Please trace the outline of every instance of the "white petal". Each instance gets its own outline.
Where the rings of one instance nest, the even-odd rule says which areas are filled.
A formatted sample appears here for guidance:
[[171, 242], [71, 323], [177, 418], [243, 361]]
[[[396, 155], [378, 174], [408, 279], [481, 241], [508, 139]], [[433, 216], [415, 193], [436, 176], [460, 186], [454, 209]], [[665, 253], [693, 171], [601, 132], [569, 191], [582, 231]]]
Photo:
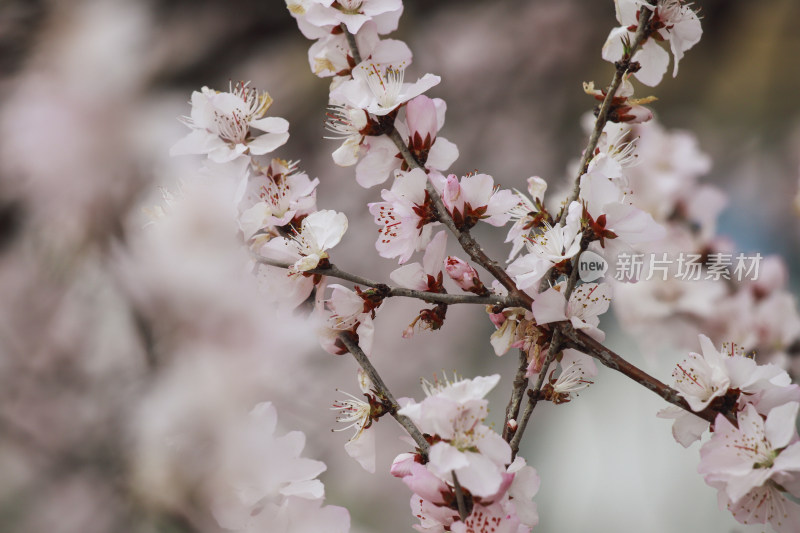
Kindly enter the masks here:
[[461, 452], [456, 448], [445, 442], [440, 442], [435, 444], [430, 448], [429, 457], [431, 465], [441, 472], [448, 472], [462, 468], [467, 467], [469, 462], [465, 453]]
[[554, 322], [567, 320], [566, 312], [567, 302], [562, 293], [554, 288], [551, 288], [536, 296], [532, 305], [532, 311], [537, 324], [545, 324]]
[[249, 126], [268, 133], [288, 133], [289, 123], [286, 119], [278, 117], [266, 117], [259, 119], [253, 120], [249, 122]]
[[644, 84], [653, 87], [659, 84], [664, 74], [667, 70], [669, 62], [669, 53], [665, 50], [653, 39], [649, 39], [634, 55], [633, 60], [640, 63], [641, 69], [634, 74], [637, 79]]
[[344, 447], [347, 454], [354, 459], [367, 471], [371, 473], [375, 473], [376, 467], [376, 453], [375, 432], [373, 426], [361, 431], [357, 438], [347, 442]]
[[433, 168], [440, 171], [446, 171], [455, 162], [459, 155], [459, 150], [455, 144], [443, 137], [437, 137], [430, 149], [426, 163], [426, 167]]
[[247, 144], [252, 154], [257, 155], [263, 155], [272, 151], [286, 143], [289, 137], [289, 132], [285, 133], [266, 133], [254, 139]]
[[774, 449], [784, 448], [796, 434], [796, 425], [798, 409], [800, 409], [800, 403], [795, 402], [791, 402], [784, 405], [773, 408], [767, 417], [765, 424], [765, 434], [767, 439]]
[[420, 263], [415, 262], [403, 266], [396, 269], [390, 273], [390, 279], [399, 285], [406, 288], [417, 290], [423, 290], [427, 289], [427, 275]]
[[425, 273], [435, 277], [443, 270], [446, 253], [447, 235], [445, 231], [440, 231], [432, 238], [426, 249], [423, 259], [423, 268]]

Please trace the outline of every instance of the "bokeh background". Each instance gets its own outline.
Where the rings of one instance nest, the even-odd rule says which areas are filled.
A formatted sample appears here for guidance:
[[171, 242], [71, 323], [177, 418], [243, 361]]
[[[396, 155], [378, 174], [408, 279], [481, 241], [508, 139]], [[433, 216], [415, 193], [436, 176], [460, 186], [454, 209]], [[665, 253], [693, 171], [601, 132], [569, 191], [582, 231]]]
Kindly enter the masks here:
[[[338, 387], [355, 393], [354, 362], [323, 353], [309, 337], [302, 322], [271, 323], [254, 293], [179, 262], [197, 251], [194, 242], [141, 244], [137, 233], [147, 220], [140, 209], [160, 202], [159, 186], [171, 187], [198, 170], [199, 159], [170, 160], [168, 150], [186, 131], [175, 118], [189, 112], [189, 94], [203, 85], [226, 89], [230, 80], [248, 80], [275, 98], [271, 113], [291, 121], [291, 140], [277, 152], [320, 179], [318, 204], [346, 212], [351, 230], [333, 258], [342, 268], [384, 279], [396, 265], [373, 254], [374, 225], [364, 206], [380, 193], [356, 186], [352, 170], [332, 165], [333, 142], [322, 139], [328, 83], [311, 75], [306, 56], [308, 45], [280, 0], [0, 0], [0, 532], [214, 531], [202, 506], [204, 493], [190, 488], [210, 475], [196, 468], [220, 451], [231, 414], [268, 399], [278, 406], [283, 429], [301, 429], [309, 436], [305, 455], [326, 461], [327, 503], [349, 507], [355, 532], [411, 530], [407, 488], [384, 472], [403, 446], [398, 428], [380, 423], [379, 473], [368, 475], [345, 455], [329, 408]], [[437, 73], [444, 81], [429, 93], [449, 103], [444, 134], [460, 148], [455, 172], [486, 171], [505, 187], [522, 187], [527, 176], [540, 175], [557, 191], [586, 141], [579, 120], [594, 104], [581, 90], [581, 81], [608, 82], [613, 69], [600, 59], [600, 48], [615, 21], [612, 1], [556, 0], [486, 2], [408, 0], [396, 38], [406, 40], [414, 53], [413, 74]], [[704, 40], [681, 61], [680, 74], [648, 92], [660, 98], [652, 107], [665, 127], [693, 131], [714, 165], [706, 178], [731, 196], [719, 229], [743, 251], [780, 254], [789, 262], [793, 287], [800, 276], [796, 199], [800, 154], [800, 35], [796, 31], [800, 5], [792, 0], [702, 0]], [[542, 476], [539, 531], [564, 533], [589, 531], [714, 532], [749, 531], [716, 507], [716, 494], [696, 473], [697, 445], [686, 451], [672, 440], [669, 421], [654, 417], [662, 402], [621, 377], [602, 370], [596, 384], [570, 405], [537, 407], [522, 452]], [[413, 302], [388, 302], [379, 319], [375, 360], [398, 396], [419, 396], [418, 379], [454, 369], [466, 375], [501, 372], [504, 378], [492, 397], [493, 419], [500, 424], [516, 357], [496, 358], [487, 341], [492, 329], [481, 310], [452, 308], [443, 331], [400, 340], [400, 332], [419, 310]], [[617, 333], [613, 317], [606, 318], [612, 346], [667, 382], [675, 357], [647, 358], [635, 341]], [[163, 453], [164, 433], [177, 426], [216, 444], [200, 455]], [[505, 257], [502, 231], [477, 231], [490, 256]], [[202, 287], [181, 286], [182, 278], [202, 282]]]

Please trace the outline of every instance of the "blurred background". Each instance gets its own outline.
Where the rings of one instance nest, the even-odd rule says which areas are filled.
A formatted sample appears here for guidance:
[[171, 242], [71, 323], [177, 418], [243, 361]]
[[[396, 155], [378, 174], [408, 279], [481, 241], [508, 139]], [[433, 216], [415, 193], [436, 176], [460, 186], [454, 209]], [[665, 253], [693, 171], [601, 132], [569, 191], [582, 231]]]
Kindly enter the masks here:
[[[142, 235], [143, 208], [162, 202], [158, 186], [171, 187], [200, 168], [199, 158], [169, 159], [168, 149], [187, 132], [176, 118], [188, 113], [190, 92], [205, 85], [225, 90], [230, 80], [248, 80], [275, 98], [270, 114], [290, 120], [291, 140], [277, 152], [320, 179], [318, 206], [346, 212], [351, 228], [333, 258], [344, 269], [386, 280], [395, 263], [373, 254], [374, 224], [364, 205], [379, 198], [379, 187], [367, 191], [355, 185], [352, 168], [336, 168], [329, 157], [336, 144], [322, 139], [328, 84], [308, 71], [307, 42], [280, 0], [0, 0], [0, 531], [32, 533], [215, 531], [204, 506], [216, 473], [204, 466], [232, 451], [225, 441], [229, 421], [262, 400], [277, 404], [282, 430], [301, 429], [309, 436], [304, 455], [326, 461], [327, 503], [348, 507], [355, 532], [411, 530], [407, 487], [385, 473], [394, 455], [405, 448], [393, 423], [380, 424], [378, 474], [368, 475], [343, 453], [346, 434], [331, 434], [336, 387], [357, 393], [354, 361], [325, 354], [309, 336], [304, 323], [287, 316], [277, 323], [251, 287], [214, 262], [197, 226], [173, 228], [174, 242]], [[449, 103], [444, 135], [461, 149], [452, 171], [462, 175], [478, 168], [506, 187], [523, 187], [527, 176], [542, 175], [558, 191], [586, 141], [579, 120], [595, 103], [580, 89], [583, 80], [605, 85], [613, 73], [599, 51], [615, 21], [612, 1], [558, 0], [485, 2], [408, 0], [395, 38], [406, 41], [414, 53], [413, 74], [438, 73], [443, 82], [428, 93]], [[649, 91], [640, 86], [637, 96], [657, 95], [653, 110], [666, 128], [692, 131], [714, 164], [705, 180], [731, 196], [718, 230], [744, 252], [778, 253], [787, 260], [793, 288], [800, 277], [797, 212], [794, 206], [800, 163], [800, 108], [797, 104], [800, 4], [792, 0], [701, 0], [704, 38], [681, 62], [680, 75]], [[749, 531], [716, 506], [716, 493], [697, 475], [698, 445], [686, 450], [672, 440], [669, 421], [654, 417], [664, 403], [624, 378], [602, 370], [596, 384], [569, 405], [537, 407], [522, 452], [543, 478], [539, 502], [541, 533], [594, 531], [713, 532]], [[492, 328], [481, 310], [452, 308], [442, 331], [402, 340], [399, 334], [420, 308], [411, 301], [386, 303], [378, 321], [374, 360], [397, 396], [421, 396], [418, 379], [454, 369], [465, 375], [501, 372], [501, 385], [491, 394], [493, 420], [500, 425], [517, 356], [495, 357], [487, 341]], [[612, 316], [606, 317], [610, 345], [666, 382], [676, 357], [647, 357], [633, 340], [617, 333]], [[476, 234], [491, 256], [505, 258], [504, 231], [480, 229]], [[195, 436], [201, 447], [164, 445], [176, 431]], [[206, 210], [190, 220], [214, 219]]]

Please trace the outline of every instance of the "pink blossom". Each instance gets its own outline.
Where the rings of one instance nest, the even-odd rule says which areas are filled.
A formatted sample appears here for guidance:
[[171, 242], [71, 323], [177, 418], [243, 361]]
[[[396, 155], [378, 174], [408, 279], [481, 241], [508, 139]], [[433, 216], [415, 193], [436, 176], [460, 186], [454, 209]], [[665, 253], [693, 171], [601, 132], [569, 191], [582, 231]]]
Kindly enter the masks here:
[[[319, 39], [310, 47], [308, 52], [309, 64], [312, 72], [319, 77], [344, 76], [348, 75], [351, 69], [355, 64], [349, 45], [343, 33], [329, 33]], [[355, 35], [356, 42], [361, 56], [364, 60], [370, 60], [380, 64], [401, 64], [410, 65], [412, 58], [412, 53], [406, 44], [399, 40], [379, 38], [376, 24], [372, 21], [367, 21]]]
[[316, 187], [319, 183], [319, 179], [310, 180], [307, 174], [297, 171], [296, 166], [283, 160], [273, 159], [267, 168], [258, 168], [259, 172], [249, 180], [240, 205], [241, 214], [239, 220], [239, 225], [243, 232], [245, 239], [249, 239], [257, 232], [287, 225], [296, 217], [310, 214], [316, 210]]
[[[267, 154], [288, 141], [288, 123], [285, 119], [265, 116], [272, 102], [272, 98], [266, 93], [260, 93], [242, 83], [230, 88], [230, 92], [218, 92], [205, 87], [199, 92], [195, 91], [192, 95], [192, 106], [191, 117], [184, 117], [184, 122], [193, 131], [171, 148], [170, 155], [197, 154], [207, 154], [210, 159], [217, 162], [231, 161], [246, 153], [257, 155]], [[252, 128], [266, 132], [258, 136], [252, 135]]]
[[[621, 243], [629, 246], [662, 239], [666, 233], [663, 227], [656, 223], [650, 214], [632, 205], [625, 190], [610, 177], [595, 171], [582, 175], [580, 185], [581, 189], [580, 197], [585, 203], [586, 211], [591, 218], [596, 232], [612, 232], [612, 239], [619, 239]], [[609, 241], [600, 240], [603, 245]]]
[[331, 0], [286, 0], [287, 7], [292, 15], [297, 20], [300, 31], [309, 39], [316, 39], [330, 34], [333, 29], [341, 24], [345, 24], [350, 33], [357, 34], [366, 23], [373, 21], [379, 34], [386, 34], [395, 30], [403, 10], [402, 0], [339, 0], [335, 2]]
[[500, 189], [494, 185], [494, 180], [491, 176], [484, 174], [477, 174], [465, 176], [460, 179], [452, 174], [447, 177], [432, 174], [431, 179], [441, 194], [446, 207], [451, 214], [457, 226], [467, 228], [474, 226], [480, 220], [495, 226], [503, 226], [511, 217], [510, 211], [518, 204], [518, 199], [512, 191]]
[[437, 109], [434, 101], [426, 96], [420, 95], [408, 102], [406, 109], [406, 121], [409, 131], [409, 135], [413, 140], [412, 146], [426, 146], [430, 147], [433, 143], [440, 128], [438, 124], [437, 115]]
[[366, 402], [348, 393], [343, 392], [348, 398], [334, 402], [332, 409], [339, 411], [336, 420], [349, 425], [334, 431], [345, 431], [351, 428], [355, 428], [355, 432], [344, 446], [346, 453], [360, 464], [367, 472], [374, 473], [376, 466], [376, 449], [375, 432], [372, 426], [373, 418], [373, 410], [372, 403], [376, 400], [371, 396], [373, 387], [371, 382], [364, 372], [360, 370], [358, 376], [359, 383], [362, 393], [368, 398]]
[[[317, 302], [314, 313], [321, 324], [317, 331], [318, 337], [323, 349], [335, 355], [340, 355], [348, 352], [339, 339], [339, 335], [343, 332], [351, 332], [357, 336], [359, 345], [366, 354], [371, 354], [374, 335], [374, 309], [365, 305], [365, 301], [355, 292], [341, 285], [332, 284], [325, 287], [323, 282], [317, 289]], [[322, 298], [327, 288], [331, 288], [331, 297], [327, 301]]]
[[[676, 381], [674, 386], [696, 412], [702, 410], [715, 398], [724, 396], [730, 391], [735, 391], [738, 409], [753, 406], [759, 414], [767, 415], [773, 408], [789, 403], [800, 401], [800, 386], [792, 384], [790, 376], [776, 365], [771, 364], [759, 365], [733, 344], [724, 345], [719, 352], [705, 335], [699, 335], [703, 356], [692, 352], [673, 372]], [[659, 412], [658, 416], [675, 420], [672, 431], [674, 438], [686, 448], [695, 441], [710, 427], [708, 422], [682, 409], [669, 407]]]
[[420, 403], [408, 402], [399, 412], [410, 418], [422, 432], [437, 436], [442, 440], [431, 446], [427, 468], [435, 475], [446, 482], [452, 479], [452, 472], [456, 473], [462, 486], [476, 496], [487, 497], [497, 493], [503, 483], [504, 465], [510, 462], [510, 447], [503, 438], [482, 424], [487, 414], [487, 402], [483, 397], [499, 382], [499, 375], [431, 383], [424, 382], [427, 398]]
[[574, 201], [567, 209], [567, 217], [564, 225], [554, 227], [544, 222], [544, 231], [530, 237], [526, 242], [527, 249], [529, 253], [518, 258], [508, 266], [507, 272], [513, 277], [519, 288], [534, 294], [538, 292], [538, 283], [547, 271], [555, 265], [573, 257], [580, 250], [582, 205]]
[[638, 22], [641, 9], [648, 9], [653, 12], [649, 25], [652, 32], [632, 58], [641, 65], [640, 70], [634, 74], [638, 80], [647, 85], [654, 86], [660, 83], [669, 63], [669, 54], [655, 41], [669, 41], [674, 59], [673, 77], [677, 75], [679, 62], [685, 52], [699, 42], [702, 32], [699, 19], [691, 7], [682, 0], [659, 0], [655, 6], [641, 0], [615, 0], [617, 20], [622, 26], [612, 30], [604, 46], [602, 55], [605, 60], [613, 62], [621, 59], [623, 55], [623, 39], [632, 40]]
[[765, 421], [752, 405], [748, 405], [738, 416], [738, 428], [733, 425], [721, 414], [716, 417], [714, 435], [701, 449], [701, 461], [697, 471], [705, 476], [707, 483], [722, 484], [721, 488], [734, 504], [739, 502], [753, 489], [774, 483], [788, 490], [795, 496], [800, 496], [800, 447], [795, 426], [800, 405], [796, 401], [772, 409]]
[[700, 343], [702, 350], [702, 356], [693, 352], [672, 372], [678, 392], [688, 402], [693, 411], [698, 412], [706, 408], [714, 398], [724, 396], [730, 385], [730, 378], [728, 374], [723, 356], [718, 352], [709, 338], [700, 334]]
[[604, 335], [597, 327], [599, 323], [599, 315], [604, 313], [608, 310], [611, 299], [612, 290], [610, 285], [606, 283], [585, 283], [575, 289], [567, 302], [563, 294], [564, 286], [563, 283], [550, 288], [536, 296], [532, 305], [532, 312], [538, 324], [544, 324], [560, 321], [570, 320], [575, 329], [581, 329], [599, 340], [603, 341]]
[[514, 191], [517, 197], [517, 204], [508, 211], [510, 218], [514, 222], [507, 235], [505, 242], [512, 242], [512, 249], [509, 254], [507, 262], [513, 260], [522, 249], [531, 231], [540, 219], [542, 214], [540, 210], [543, 205], [544, 195], [547, 188], [547, 182], [538, 176], [528, 178], [528, 192], [533, 201], [518, 190]]
[[273, 533], [294, 533], [303, 532], [326, 533], [348, 533], [350, 529], [350, 519], [348, 511], [342, 507], [332, 506], [322, 506], [321, 500], [311, 500], [295, 497], [288, 497], [280, 505], [275, 503], [266, 503], [252, 519], [244, 529], [234, 530], [240, 533], [260, 533], [266, 531]]
[[[236, 463], [223, 466], [233, 475], [229, 487], [215, 498], [212, 508], [215, 517], [223, 528], [244, 531], [264, 500], [280, 502], [283, 496], [295, 496], [310, 500], [320, 500], [324, 494], [324, 488], [321, 482], [315, 478], [326, 469], [324, 463], [300, 457], [305, 444], [305, 434], [295, 431], [280, 437], [274, 436], [278, 417], [275, 408], [269, 403], [262, 403], [253, 408], [247, 424], [240, 429], [240, 439], [236, 442], [240, 447], [239, 454], [229, 454], [230, 460]], [[258, 456], [259, 461], [254, 463], [251, 458]]]
[[479, 294], [484, 294], [488, 291], [480, 280], [478, 272], [465, 261], [453, 256], [448, 256], [445, 261], [445, 268], [447, 273], [454, 282], [464, 291]]
[[514, 511], [513, 506], [504, 506], [498, 503], [489, 506], [475, 505], [471, 513], [463, 522], [459, 521], [454, 523], [451, 527], [452, 533], [517, 533], [520, 528], [520, 522], [519, 518]]
[[[342, 134], [341, 138], [346, 138], [344, 144], [333, 153], [334, 159], [339, 165], [347, 166], [359, 163], [356, 167], [356, 181], [363, 187], [371, 187], [385, 181], [396, 170], [404, 168], [404, 162], [394, 142], [387, 136], [365, 135], [361, 132], [368, 132], [374, 123], [359, 117], [367, 114], [362, 110], [342, 106], [335, 111], [338, 128], [344, 130], [348, 128], [356, 133]], [[436, 128], [431, 144], [426, 144], [423, 139], [420, 143], [416, 143], [414, 136], [404, 120], [396, 120], [394, 125], [401, 138], [406, 139], [411, 153], [425, 168], [441, 172], [447, 170], [458, 157], [458, 149], [456, 145], [444, 138], [435, 135], [444, 125], [444, 116], [447, 106], [442, 99], [435, 97], [432, 101], [436, 110]], [[350, 116], [354, 116], [359, 120], [344, 118], [344, 109]], [[329, 128], [332, 121], [328, 120]], [[428, 98], [422, 96], [416, 98]]]
[[503, 309], [502, 313], [490, 314], [490, 319], [497, 329], [490, 337], [490, 342], [497, 356], [503, 355], [512, 347], [517, 345], [522, 349], [520, 343], [521, 339], [519, 333], [525, 329], [525, 324], [530, 323], [533, 319], [531, 312], [524, 308], [517, 307]]
[[362, 109], [377, 116], [387, 115], [403, 104], [426, 91], [439, 83], [440, 77], [432, 74], [426, 74], [415, 83], [404, 83], [405, 65], [381, 65], [374, 62], [363, 62], [352, 70], [352, 79], [344, 82], [331, 91], [331, 98], [348, 106], [354, 108]]
[[428, 223], [433, 221], [432, 207], [426, 191], [427, 176], [424, 170], [415, 169], [408, 172], [398, 172], [391, 189], [380, 192], [385, 202], [368, 203], [370, 212], [379, 226], [379, 237], [375, 245], [380, 256], [388, 258], [399, 257], [400, 264], [406, 262], [414, 252], [425, 246], [430, 239], [431, 227]]
[[[593, 384], [592, 379], [599, 373], [592, 357], [576, 350], [567, 348], [563, 350], [562, 357], [558, 365], [561, 369], [558, 376], [553, 378], [554, 369], [550, 371], [550, 377], [542, 390], [545, 399], [556, 404], [565, 403], [571, 401], [573, 395]], [[530, 368], [528, 374], [533, 374]]]
[[345, 215], [332, 210], [322, 210], [311, 214], [304, 218], [300, 228], [291, 239], [281, 238], [272, 239], [263, 248], [275, 250], [281, 247], [285, 250], [284, 254], [296, 258], [289, 270], [292, 276], [318, 267], [321, 261], [328, 259], [327, 250], [337, 245], [347, 230], [348, 222]]
[[441, 292], [442, 278], [442, 271], [446, 254], [447, 235], [445, 231], [440, 231], [432, 238], [425, 251], [422, 264], [416, 262], [405, 265], [393, 271], [390, 275], [390, 279], [402, 287], [423, 291]]

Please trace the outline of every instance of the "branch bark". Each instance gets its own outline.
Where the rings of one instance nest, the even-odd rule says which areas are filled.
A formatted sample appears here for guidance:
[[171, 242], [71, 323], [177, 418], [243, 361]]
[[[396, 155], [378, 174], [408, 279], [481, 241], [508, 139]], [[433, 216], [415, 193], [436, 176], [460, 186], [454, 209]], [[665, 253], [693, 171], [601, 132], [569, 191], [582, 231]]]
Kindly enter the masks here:
[[539, 398], [539, 393], [544, 383], [548, 370], [560, 348], [561, 338], [559, 331], [556, 328], [551, 338], [550, 348], [547, 355], [544, 360], [542, 368], [538, 375], [536, 384], [534, 388], [528, 390], [528, 400], [522, 417], [518, 422], [518, 427], [516, 432], [510, 442], [512, 454], [512, 460], [515, 458], [519, 450], [520, 443], [532, 413], [538, 402]]
[[454, 486], [454, 490], [456, 497], [457, 506], [459, 514], [461, 521], [464, 521], [468, 515], [465, 502], [463, 491], [455, 471], [452, 471], [452, 477]]
[[353, 338], [351, 334], [344, 332], [339, 335], [339, 338], [360, 366], [368, 376], [380, 397], [388, 404], [389, 412], [394, 419], [403, 427], [416, 443], [424, 460], [426, 460], [430, 449], [430, 445], [416, 426], [410, 419], [398, 413], [400, 407], [396, 400], [376, 369], [372, 364], [368, 357]]
[[[473, 261], [481, 266], [500, 282], [508, 291], [510, 297], [521, 302], [521, 307], [530, 307], [532, 301], [531, 297], [517, 288], [513, 280], [498, 263], [490, 258], [484, 251], [468, 230], [462, 230], [456, 226], [439, 193], [429, 179], [426, 188], [436, 211], [437, 217], [457, 239], [462, 248], [470, 257]], [[411, 168], [425, 169], [413, 155], [395, 127], [387, 135], [394, 143], [407, 165]]]
[[677, 391], [627, 361], [619, 355], [602, 344], [584, 333], [576, 330], [569, 323], [562, 323], [558, 329], [564, 336], [567, 347], [573, 348], [597, 359], [605, 366], [619, 372], [660, 396], [668, 402], [681, 408], [713, 424], [717, 415], [721, 413], [735, 425], [738, 425], [736, 418], [731, 411], [722, 411], [709, 407], [699, 412], [692, 411], [687, 401], [679, 395]]
[[[519, 304], [504, 297], [497, 295], [481, 296], [470, 294], [435, 293], [391, 286], [354, 274], [342, 270], [333, 264], [328, 266], [309, 270], [308, 273], [328, 276], [352, 282], [357, 285], [378, 289], [387, 297], [405, 297], [418, 299], [430, 303], [453, 305], [458, 304], [503, 305], [503, 307]], [[287, 269], [293, 265], [290, 263], [271, 259], [261, 256], [254, 256], [256, 263]]]
[[505, 416], [505, 420], [502, 437], [508, 442], [511, 440], [518, 429], [518, 425], [514, 430], [509, 427], [509, 422], [518, 418], [523, 395], [528, 385], [529, 381], [526, 376], [528, 363], [527, 358], [527, 353], [521, 349], [519, 351], [519, 364], [512, 387], [512, 393], [507, 406]]
[[[578, 198], [580, 193], [580, 178], [588, 170], [588, 166], [593, 156], [603, 130], [608, 121], [608, 114], [610, 110], [612, 101], [630, 67], [630, 62], [618, 62], [615, 66], [615, 73], [607, 89], [606, 95], [600, 107], [594, 126], [580, 162], [578, 174], [575, 181], [572, 193], [564, 205], [567, 206]], [[630, 58], [633, 56], [647, 36], [648, 25], [652, 15], [652, 11], [648, 9], [640, 9], [639, 22], [630, 47]]]
[[[579, 171], [574, 183], [573, 191], [564, 204], [562, 212], [559, 217], [558, 224], [562, 227], [566, 221], [566, 208], [580, 197], [580, 178], [587, 172], [589, 163], [593, 156], [603, 130], [608, 121], [608, 116], [613, 99], [630, 67], [630, 61], [622, 61], [615, 64], [615, 73], [606, 91], [606, 95], [600, 107], [593, 129], [579, 165]], [[511, 441], [513, 457], [517, 453], [519, 444], [531, 414], [537, 403], [546, 371], [557, 353], [561, 339], [558, 327], [553, 329], [550, 348], [535, 388], [529, 391], [529, 399], [518, 428]], [[630, 49], [630, 59], [646, 38], [652, 11], [645, 9], [641, 9], [637, 28]], [[564, 295], [568, 300], [577, 283], [577, 261], [580, 255], [586, 248], [589, 243], [582, 240], [580, 250], [571, 260], [572, 268]], [[549, 278], [550, 271], [543, 277], [542, 290], [546, 289], [545, 284]]]

